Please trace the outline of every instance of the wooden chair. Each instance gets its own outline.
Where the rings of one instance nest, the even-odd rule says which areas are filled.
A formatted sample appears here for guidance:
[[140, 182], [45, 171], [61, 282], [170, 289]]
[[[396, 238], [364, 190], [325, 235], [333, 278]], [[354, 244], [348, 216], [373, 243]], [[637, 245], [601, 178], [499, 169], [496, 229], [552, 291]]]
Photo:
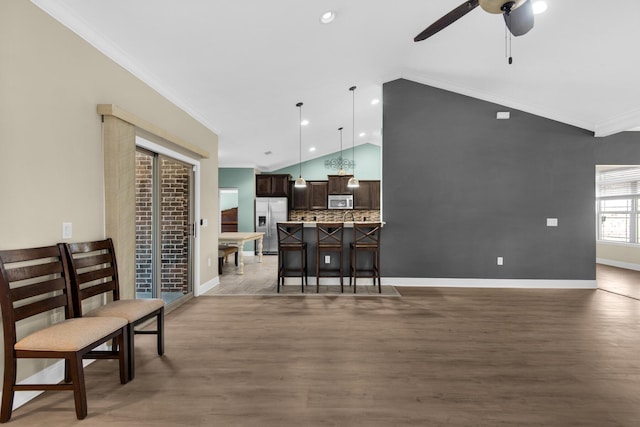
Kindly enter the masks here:
[[[277, 292], [280, 292], [280, 280], [284, 286], [284, 277], [300, 277], [302, 292], [304, 292], [305, 282], [308, 286], [307, 263], [307, 244], [304, 240], [304, 227], [302, 222], [277, 222], [278, 244], [278, 277]], [[287, 263], [287, 254], [298, 252], [300, 259], [300, 264], [299, 268], [290, 267]]]
[[[66, 243], [65, 247], [70, 269], [70, 278], [75, 315], [79, 317], [122, 317], [128, 321], [129, 357], [129, 375], [132, 380], [135, 373], [134, 334], [152, 334], [157, 335], [157, 355], [164, 355], [164, 301], [160, 299], [120, 299], [120, 288], [115, 251], [112, 238], [103, 240], [81, 243]], [[82, 301], [105, 293], [111, 295], [111, 301], [86, 313], [83, 312]], [[134, 330], [136, 326], [152, 318], [156, 318], [156, 330]]]
[[[339, 222], [323, 223], [319, 221], [316, 225], [317, 235], [316, 262], [316, 289], [319, 293], [319, 279], [322, 272], [338, 272], [340, 279], [341, 292], [344, 292], [343, 283], [343, 233], [344, 227], [343, 223]], [[338, 269], [324, 269], [320, 267], [323, 260], [322, 257], [324, 253], [331, 253], [338, 254], [339, 265]]]
[[[381, 294], [380, 263], [380, 247], [381, 223], [356, 223], [353, 224], [354, 235], [353, 233], [353, 241], [350, 245], [350, 278], [349, 282], [350, 286], [353, 277], [353, 290], [356, 294], [356, 283], [357, 277], [372, 277], [374, 287], [377, 279], [378, 283], [378, 290]], [[358, 252], [370, 253], [372, 255], [371, 260], [371, 268], [358, 267]]]
[[[0, 415], [0, 423], [10, 421], [15, 391], [36, 390], [73, 390], [77, 419], [84, 419], [87, 415], [87, 401], [82, 358], [115, 358], [119, 359], [120, 381], [124, 385], [129, 379], [127, 320], [117, 317], [87, 318], [73, 318], [73, 308], [67, 262], [62, 245], [37, 248], [0, 251], [0, 301], [4, 338], [4, 377]], [[17, 360], [26, 358], [65, 359], [65, 382], [56, 384], [16, 384], [17, 374]], [[29, 328], [32, 332], [19, 339], [16, 324], [21, 321], [48, 312], [51, 320], [55, 309], [64, 311], [65, 319], [43, 329], [33, 331], [33, 319], [21, 324], [23, 330]], [[112, 340], [116, 343], [111, 351], [90, 352], [95, 348]]]

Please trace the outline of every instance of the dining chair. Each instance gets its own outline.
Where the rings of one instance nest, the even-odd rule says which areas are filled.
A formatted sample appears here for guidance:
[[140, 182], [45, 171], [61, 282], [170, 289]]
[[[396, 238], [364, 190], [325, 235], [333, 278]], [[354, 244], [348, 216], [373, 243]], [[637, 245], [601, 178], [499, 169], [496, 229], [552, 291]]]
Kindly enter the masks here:
[[[377, 279], [378, 287], [378, 292], [381, 293], [380, 264], [380, 240], [382, 227], [382, 223], [361, 223], [355, 222], [353, 225], [353, 240], [350, 244], [350, 274], [349, 281], [350, 287], [353, 277], [353, 292], [356, 293], [356, 282], [358, 277], [372, 277], [374, 287]], [[358, 253], [371, 254], [370, 267], [366, 268], [362, 265], [358, 265]]]
[[[319, 280], [322, 274], [331, 272], [333, 276], [337, 273], [340, 279], [341, 292], [344, 292], [343, 281], [343, 236], [344, 224], [341, 222], [318, 222], [316, 225], [317, 245], [316, 250], [316, 291], [319, 292]], [[323, 257], [327, 253], [332, 253], [338, 257], [338, 268], [326, 268], [320, 267], [324, 260]]]
[[[2, 310], [2, 317], [4, 340], [4, 375], [0, 413], [0, 422], [4, 423], [11, 419], [15, 391], [48, 390], [73, 390], [77, 419], [84, 419], [87, 415], [87, 400], [84, 376], [83, 358], [110, 358], [119, 360], [120, 383], [125, 384], [129, 379], [127, 321], [121, 317], [79, 318], [74, 316], [67, 262], [62, 244], [45, 247], [0, 251], [0, 306]], [[65, 363], [64, 381], [56, 384], [17, 383], [17, 363], [18, 359], [63, 359]], [[52, 325], [39, 329], [37, 325], [42, 325], [43, 313]], [[107, 343], [113, 343], [111, 350], [93, 350]], [[64, 320], [55, 321], [60, 311], [64, 311]]]
[[[157, 335], [157, 354], [161, 356], [164, 352], [164, 300], [155, 298], [147, 299], [121, 299], [116, 255], [112, 239], [108, 238], [103, 240], [80, 243], [65, 243], [65, 247], [70, 268], [70, 279], [75, 315], [79, 317], [121, 317], [127, 320], [128, 324], [129, 353], [129, 372], [131, 380], [135, 374], [135, 362], [134, 335], [139, 334], [152, 334]], [[110, 297], [110, 301], [84, 313], [83, 301], [104, 294]], [[138, 325], [155, 318], [156, 322], [156, 330], [134, 329]]]
[[[284, 287], [284, 277], [301, 277], [301, 289], [304, 294], [305, 284], [308, 284], [307, 257], [307, 244], [304, 240], [304, 224], [301, 222], [277, 222], [278, 246], [278, 277], [277, 292], [280, 293], [280, 282]], [[293, 263], [288, 259], [288, 255], [297, 253], [299, 257], [299, 266], [293, 267]]]

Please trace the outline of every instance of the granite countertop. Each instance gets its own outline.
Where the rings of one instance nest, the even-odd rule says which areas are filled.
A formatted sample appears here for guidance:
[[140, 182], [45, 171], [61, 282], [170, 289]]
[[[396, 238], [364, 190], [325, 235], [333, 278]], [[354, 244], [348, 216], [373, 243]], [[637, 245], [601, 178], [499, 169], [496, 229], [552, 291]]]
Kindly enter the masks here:
[[[384, 228], [385, 223], [384, 221], [349, 221], [347, 222], [343, 222], [345, 228], [353, 228], [353, 226], [354, 222], [360, 223], [369, 224], [381, 223]], [[303, 221], [304, 227], [316, 227], [316, 224], [322, 221]], [[328, 222], [334, 222], [332, 221], [325, 221]], [[338, 222], [342, 222], [340, 221], [335, 221]]]

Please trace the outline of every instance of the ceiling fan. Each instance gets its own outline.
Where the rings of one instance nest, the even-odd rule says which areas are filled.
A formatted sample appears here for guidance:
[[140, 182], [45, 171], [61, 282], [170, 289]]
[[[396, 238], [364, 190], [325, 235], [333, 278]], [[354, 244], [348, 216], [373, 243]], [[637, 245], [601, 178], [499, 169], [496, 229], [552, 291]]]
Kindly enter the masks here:
[[506, 25], [510, 32], [515, 36], [520, 36], [525, 34], [534, 27], [533, 7], [530, 0], [518, 0], [514, 1], [496, 0], [471, 0], [465, 2], [445, 15], [434, 23], [428, 27], [414, 38], [414, 42], [422, 41], [440, 31], [459, 19], [477, 7], [478, 5], [487, 12], [495, 14], [502, 14]]

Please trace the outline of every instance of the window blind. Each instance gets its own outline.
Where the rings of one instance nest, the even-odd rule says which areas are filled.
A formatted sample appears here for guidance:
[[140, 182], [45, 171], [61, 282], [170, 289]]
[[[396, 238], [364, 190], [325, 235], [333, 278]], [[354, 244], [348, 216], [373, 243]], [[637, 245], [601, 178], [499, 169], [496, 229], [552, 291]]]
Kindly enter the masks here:
[[634, 167], [632, 168], [616, 169], [612, 170], [602, 171], [597, 174], [596, 183], [597, 197], [625, 196], [634, 195], [640, 195], [640, 167]]

